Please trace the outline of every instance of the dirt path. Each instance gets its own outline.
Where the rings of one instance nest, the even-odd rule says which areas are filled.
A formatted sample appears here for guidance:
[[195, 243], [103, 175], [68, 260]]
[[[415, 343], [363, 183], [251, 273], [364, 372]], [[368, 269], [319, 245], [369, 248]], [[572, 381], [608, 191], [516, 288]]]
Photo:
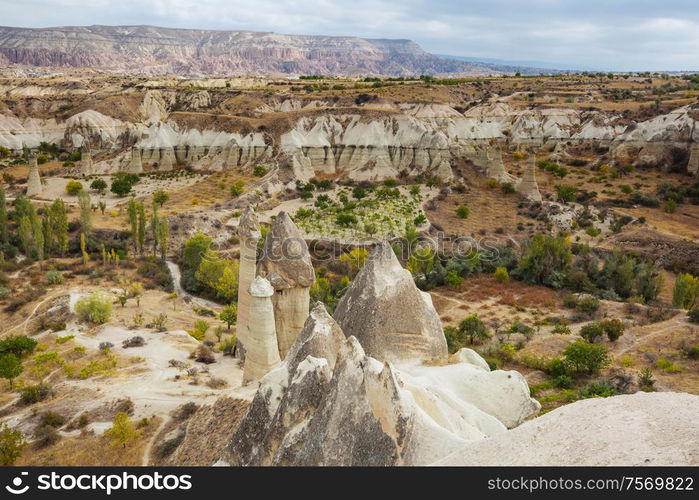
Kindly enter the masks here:
[[142, 461], [141, 466], [149, 466], [151, 459], [151, 453], [156, 439], [160, 434], [170, 420], [169, 418], [163, 417], [162, 421], [158, 428], [154, 431], [153, 435], [149, 440], [144, 449]]
[[48, 301], [65, 292], [61, 291], [55, 291], [44, 298], [37, 303], [32, 310], [30, 314], [26, 317], [24, 321], [14, 326], [2, 333], [2, 336], [5, 336], [14, 331], [18, 328], [22, 327], [22, 333], [26, 335], [26, 327], [27, 323], [31, 320], [41, 306]]
[[[618, 357], [622, 356], [633, 349], [638, 347], [638, 341], [650, 339], [668, 332], [669, 331], [686, 325], [686, 322], [682, 318], [683, 314], [679, 314], [660, 324], [648, 325], [641, 328], [647, 328], [648, 332], [641, 332], [641, 334], [634, 332], [627, 333], [621, 337], [620, 337], [618, 345], [624, 345], [620, 350], [614, 352], [614, 356]], [[656, 326], [656, 328], [651, 328], [652, 326]]]

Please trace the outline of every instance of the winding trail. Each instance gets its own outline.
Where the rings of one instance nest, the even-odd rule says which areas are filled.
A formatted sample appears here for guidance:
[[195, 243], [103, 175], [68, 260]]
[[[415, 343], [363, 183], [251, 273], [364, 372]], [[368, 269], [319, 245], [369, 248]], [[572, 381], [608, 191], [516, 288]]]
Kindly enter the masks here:
[[18, 328], [22, 327], [22, 333], [26, 335], [26, 327], [28, 323], [33, 317], [41, 306], [48, 301], [55, 298], [60, 295], [66, 292], [62, 291], [54, 291], [54, 292], [45, 297], [37, 303], [27, 317], [20, 323], [14, 326], [2, 333], [2, 336], [5, 336], [14, 331]]
[[198, 306], [217, 310], [222, 307], [220, 304], [201, 298], [191, 294], [184, 289], [181, 284], [181, 273], [178, 265], [170, 260], [166, 260], [167, 267], [170, 271], [175, 292], [180, 297], [184, 299], [188, 298], [192, 303]]
[[154, 432], [152, 436], [149, 440], [144, 449], [141, 466], [149, 466], [151, 459], [151, 455], [154, 444], [156, 439], [170, 420], [169, 418], [163, 418], [163, 420], [159, 426]]

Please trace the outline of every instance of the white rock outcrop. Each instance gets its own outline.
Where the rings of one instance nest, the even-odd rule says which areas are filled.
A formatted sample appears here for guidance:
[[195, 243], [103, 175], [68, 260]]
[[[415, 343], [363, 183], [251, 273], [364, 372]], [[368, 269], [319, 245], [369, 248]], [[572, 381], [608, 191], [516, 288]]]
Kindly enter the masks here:
[[699, 396], [673, 392], [650, 393], [639, 392], [634, 394], [582, 400], [562, 407], [522, 424], [516, 428], [486, 439], [469, 443], [460, 450], [437, 462], [439, 465], [518, 466], [671, 466], [699, 466], [699, 427], [696, 423], [696, 417], [699, 413]]
[[273, 298], [277, 336], [280, 354], [282, 360], [303, 327], [309, 312], [310, 295], [309, 290], [315, 279], [315, 274], [307, 244], [294, 223], [285, 211], [278, 213], [266, 238], [258, 268], [258, 274], [269, 280], [275, 290]]
[[43, 189], [40, 177], [37, 158], [35, 154], [30, 157], [30, 167], [27, 182], [26, 196], [31, 198], [32, 197], [41, 196]]
[[402, 268], [389, 243], [380, 243], [374, 250], [338, 303], [334, 317], [346, 335], [356, 337], [368, 355], [382, 361], [398, 361], [415, 358], [424, 359], [446, 359], [447, 347], [440, 320], [428, 294], [420, 291], [416, 286], [410, 272]]
[[274, 311], [271, 298], [274, 293], [274, 289], [268, 281], [261, 277], [256, 277], [247, 289], [250, 296], [249, 311], [249, 316], [251, 320], [246, 332], [245, 343], [245, 357], [243, 379], [244, 383], [260, 379], [280, 363], [276, 332], [275, 328]]
[[[263, 378], [249, 410], [231, 440], [225, 461], [234, 465], [419, 465], [431, 463], [459, 450], [471, 440], [505, 433], [508, 425], [517, 425], [517, 412], [510, 409], [523, 410], [518, 417], [525, 418], [540, 408], [529, 396], [528, 388], [520, 374], [517, 378], [512, 372], [490, 372], [468, 363], [440, 367], [418, 366], [406, 367], [410, 372], [367, 356], [355, 337], [345, 338], [339, 326], [327, 313], [323, 305], [317, 303], [285, 361]], [[490, 390], [498, 401], [505, 396], [509, 402], [493, 414], [483, 399]], [[467, 389], [471, 384], [482, 384], [480, 391]], [[504, 416], [509, 424], [500, 420]]]
[[249, 205], [243, 213], [238, 224], [238, 235], [240, 243], [240, 255], [238, 289], [238, 312], [236, 330], [238, 342], [245, 347], [251, 320], [250, 311], [251, 298], [249, 292], [249, 288], [257, 273], [257, 244], [261, 237], [259, 222], [253, 208]]

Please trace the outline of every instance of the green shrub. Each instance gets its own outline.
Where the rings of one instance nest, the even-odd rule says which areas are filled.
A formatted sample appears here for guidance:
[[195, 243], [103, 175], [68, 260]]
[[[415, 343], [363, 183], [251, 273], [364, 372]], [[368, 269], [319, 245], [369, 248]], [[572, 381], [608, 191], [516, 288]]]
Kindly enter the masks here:
[[615, 388], [606, 380], [599, 380], [591, 383], [587, 385], [580, 390], [580, 397], [584, 399], [590, 398], [603, 397], [607, 397], [614, 396], [617, 392]]
[[516, 190], [514, 185], [510, 182], [505, 182], [500, 185], [501, 191], [504, 194], [511, 194], [515, 192]]
[[32, 353], [35, 349], [37, 345], [37, 341], [24, 335], [12, 335], [0, 340], [0, 354], [4, 354], [9, 353], [13, 354], [19, 358], [22, 358]]
[[559, 388], [565, 389], [569, 389], [573, 386], [574, 382], [573, 378], [569, 375], [565, 374], [562, 374], [554, 378], [554, 385]]
[[556, 186], [555, 187], [558, 201], [563, 203], [567, 203], [571, 202], [575, 200], [579, 190], [574, 186], [569, 185], [565, 184], [561, 184]]
[[575, 295], [571, 293], [567, 293], [563, 296], [562, 301], [564, 306], [568, 308], [573, 309], [577, 308], [578, 303], [579, 301], [576, 295]]
[[667, 373], [678, 373], [684, 370], [684, 367], [678, 365], [667, 359], [663, 357], [659, 357], [655, 362], [655, 366], [660, 369]]
[[695, 308], [697, 309], [693, 309], [688, 312], [688, 318], [691, 323], [699, 323], [699, 308]]
[[609, 357], [607, 348], [599, 344], [592, 344], [580, 341], [568, 345], [563, 353], [567, 361], [575, 372], [592, 374], [597, 372], [609, 364]]
[[57, 271], [48, 271], [46, 275], [46, 280], [49, 285], [54, 285], [59, 284], [63, 282], [63, 277], [61, 273]]
[[451, 270], [445, 275], [444, 280], [445, 284], [451, 287], [456, 288], [460, 287], [464, 283], [465, 279], [459, 275], [456, 270]]
[[267, 169], [264, 166], [260, 165], [256, 165], [253, 169], [253, 175], [257, 177], [262, 177], [267, 173]]
[[90, 188], [102, 194], [107, 187], [107, 185], [106, 181], [101, 178], [97, 178], [90, 184]]
[[505, 283], [509, 281], [509, 274], [506, 268], [501, 266], [496, 268], [494, 275], [495, 279], [500, 283]]
[[578, 301], [576, 308], [580, 312], [585, 314], [590, 315], [594, 314], [599, 309], [600, 305], [600, 301], [593, 297], [584, 297]]
[[616, 341], [624, 332], [625, 328], [623, 322], [619, 319], [604, 319], [600, 324], [604, 332], [607, 336], [610, 341]]
[[85, 321], [97, 324], [102, 324], [109, 321], [112, 311], [112, 303], [109, 298], [97, 292], [96, 292], [87, 297], [85, 297], [79, 300], [76, 304], [76, 312], [82, 321]]
[[551, 332], [554, 334], [564, 335], [568, 335], [572, 332], [571, 331], [569, 327], [566, 323], [560, 323], [556, 325], [555, 325]]
[[23, 450], [27, 443], [21, 431], [9, 427], [5, 422], [0, 422], [0, 465], [7, 466], [13, 465], [16, 460], [21, 456]]
[[655, 380], [653, 377], [653, 371], [649, 368], [645, 368], [640, 371], [639, 377], [639, 385], [642, 390], [646, 392], [650, 392], [654, 390]]
[[686, 354], [688, 358], [693, 359], [699, 359], [699, 345], [695, 345], [687, 349]]
[[601, 324], [598, 322], [592, 322], [583, 326], [580, 330], [580, 336], [589, 342], [593, 343], [599, 338], [604, 335], [604, 331]]
[[67, 194], [75, 196], [76, 195], [83, 190], [83, 186], [81, 182], [73, 180], [68, 182], [66, 186], [66, 190]]
[[28, 405], [43, 401], [47, 399], [53, 395], [53, 389], [46, 384], [40, 383], [41, 384], [26, 386], [20, 392], [20, 401], [24, 404]]
[[463, 205], [462, 205], [457, 208], [456, 213], [457, 217], [464, 219], [468, 218], [469, 214], [470, 214], [470, 210], [467, 206]]
[[234, 198], [239, 196], [243, 194], [245, 190], [245, 183], [242, 181], [238, 181], [231, 186], [230, 191], [230, 196]]

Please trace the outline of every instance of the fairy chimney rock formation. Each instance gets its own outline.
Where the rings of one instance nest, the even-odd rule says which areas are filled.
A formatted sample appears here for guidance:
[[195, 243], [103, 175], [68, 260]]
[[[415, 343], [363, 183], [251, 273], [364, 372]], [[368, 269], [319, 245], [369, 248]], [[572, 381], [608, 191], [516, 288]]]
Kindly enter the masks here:
[[529, 158], [529, 159], [525, 167], [525, 171], [523, 177], [517, 187], [517, 191], [526, 198], [531, 201], [535, 201], [539, 202], [542, 201], [542, 197], [540, 193], [536, 179], [536, 158], [535, 153], [531, 152]]
[[93, 175], [93, 163], [92, 158], [91, 151], [87, 149], [82, 149], [80, 165], [81, 169], [81, 173], [84, 175]]
[[689, 158], [687, 168], [688, 173], [695, 175], [699, 174], [699, 143], [692, 143], [690, 150]]
[[402, 268], [390, 245], [386, 242], [377, 246], [338, 303], [334, 317], [347, 337], [353, 336], [357, 338], [368, 355], [382, 361], [398, 361], [408, 359], [444, 359], [447, 355], [447, 345], [439, 317], [428, 294], [420, 291], [416, 286], [410, 272]]
[[238, 234], [240, 242], [240, 258], [239, 273], [238, 296], [238, 311], [237, 326], [236, 330], [238, 342], [245, 347], [250, 318], [249, 310], [250, 306], [250, 299], [249, 288], [255, 278], [256, 274], [257, 245], [261, 236], [259, 223], [256, 215], [252, 207], [248, 206], [241, 217], [238, 226]]
[[276, 217], [267, 236], [263, 249], [263, 254], [258, 269], [258, 274], [267, 278], [275, 289], [273, 300], [280, 356], [284, 358], [304, 325], [309, 313], [310, 287], [316, 278], [307, 244], [288, 214], [282, 211]]
[[503, 161], [501, 152], [498, 148], [494, 154], [493, 158], [489, 159], [488, 163], [487, 172], [489, 177], [499, 180], [504, 182], [508, 180], [508, 175], [506, 172]]
[[164, 171], [171, 171], [174, 167], [174, 151], [171, 147], [166, 149], [162, 149], [160, 152], [161, 155], [159, 165], [159, 170]]
[[244, 383], [259, 379], [265, 375], [281, 362], [279, 354], [275, 327], [274, 310], [271, 298], [274, 294], [274, 290], [268, 280], [258, 276], [253, 280], [248, 289], [250, 297], [249, 310], [249, 317], [255, 319], [249, 325], [247, 332], [245, 344], [246, 353], [245, 357], [243, 379]]
[[137, 174], [143, 172], [143, 168], [141, 156], [141, 153], [139, 149], [134, 146], [131, 150], [131, 156], [127, 170], [128, 173]]
[[41, 196], [42, 192], [42, 187], [38, 165], [37, 157], [33, 154], [30, 159], [30, 168], [27, 183], [26, 197]]

